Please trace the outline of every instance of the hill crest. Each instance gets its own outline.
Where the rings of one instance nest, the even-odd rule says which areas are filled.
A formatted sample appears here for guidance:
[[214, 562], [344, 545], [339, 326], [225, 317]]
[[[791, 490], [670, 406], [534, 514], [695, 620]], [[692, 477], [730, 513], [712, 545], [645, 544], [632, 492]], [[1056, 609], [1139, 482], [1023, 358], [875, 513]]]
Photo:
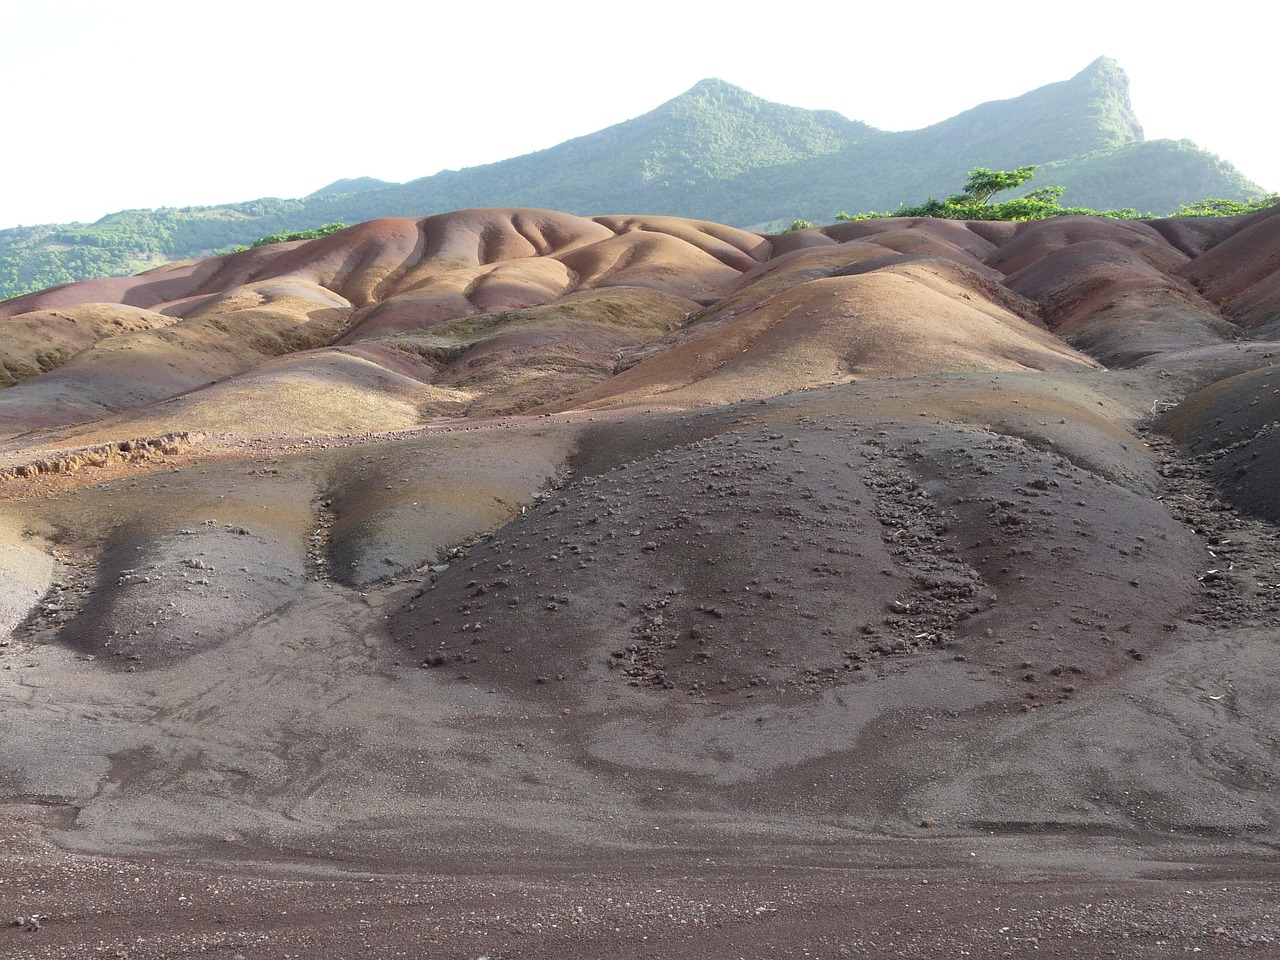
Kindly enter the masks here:
[[1067, 186], [1066, 203], [1103, 209], [1131, 206], [1161, 214], [1206, 197], [1240, 199], [1263, 192], [1231, 166], [1197, 148], [1170, 150], [1168, 141], [1146, 141], [1129, 99], [1127, 76], [1116, 61], [1100, 57], [1072, 78], [1009, 99], [981, 104], [957, 116], [915, 131], [887, 132], [829, 110], [814, 111], [770, 102], [723, 80], [709, 78], [642, 115], [536, 153], [378, 188], [372, 179], [340, 180], [300, 200], [268, 198], [218, 207], [123, 211], [89, 225], [48, 225], [0, 231], [0, 297], [96, 276], [128, 274], [169, 261], [205, 256], [285, 230], [309, 229], [335, 221], [355, 223], [382, 217], [420, 216], [467, 208], [502, 206], [541, 207], [585, 216], [629, 210], [715, 221], [751, 229], [776, 230], [798, 218], [827, 223], [841, 210], [886, 210], [952, 192], [970, 168], [1053, 164], [1053, 182]]

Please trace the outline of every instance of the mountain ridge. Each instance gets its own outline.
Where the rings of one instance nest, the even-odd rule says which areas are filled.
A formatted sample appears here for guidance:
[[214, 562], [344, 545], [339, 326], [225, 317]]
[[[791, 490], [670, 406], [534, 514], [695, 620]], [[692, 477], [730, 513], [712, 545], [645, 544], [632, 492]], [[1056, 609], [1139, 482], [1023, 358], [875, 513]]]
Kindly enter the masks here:
[[1102, 56], [1073, 77], [1006, 100], [991, 101], [917, 131], [887, 132], [829, 110], [808, 110], [767, 101], [723, 80], [708, 78], [645, 114], [528, 155], [384, 186], [368, 176], [336, 181], [301, 199], [268, 198], [219, 206], [120, 211], [91, 224], [45, 225], [0, 230], [0, 297], [96, 276], [120, 275], [241, 245], [283, 230], [313, 228], [332, 221], [359, 222], [385, 216], [418, 216], [476, 207], [529, 206], [587, 215], [636, 211], [704, 219], [752, 229], [776, 230], [798, 218], [827, 223], [841, 210], [883, 210], [953, 192], [969, 168], [1043, 164], [1054, 179], [1035, 183], [1067, 186], [1066, 204], [1099, 208], [1134, 207], [1159, 214], [1212, 195], [1237, 200], [1263, 192], [1233, 167], [1194, 146], [1173, 149], [1170, 141], [1145, 141], [1129, 98], [1127, 76], [1116, 61]]

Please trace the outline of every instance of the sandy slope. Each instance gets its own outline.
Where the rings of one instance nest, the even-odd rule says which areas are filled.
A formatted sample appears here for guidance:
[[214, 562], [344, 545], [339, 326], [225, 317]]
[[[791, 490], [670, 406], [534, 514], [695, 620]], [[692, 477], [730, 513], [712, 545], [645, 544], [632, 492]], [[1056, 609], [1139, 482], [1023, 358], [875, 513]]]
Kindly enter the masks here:
[[[1236, 916], [1273, 894], [1243, 878], [1277, 841], [1280, 554], [1276, 546], [1277, 400], [1271, 295], [1280, 261], [1272, 217], [1140, 225], [1074, 219], [1027, 225], [871, 220], [771, 237], [667, 217], [575, 217], [534, 210], [487, 210], [367, 224], [324, 238], [30, 296], [7, 304], [0, 468], [0, 789], [25, 856], [107, 898], [110, 857], [225, 858], [288, 864], [287, 880], [252, 869], [246, 881], [305, 917], [280, 935], [320, 956], [363, 955], [336, 939], [304, 870], [454, 871], [519, 915], [516, 895], [477, 874], [513, 874], [560, 905], [597, 888], [577, 875], [624, 861], [611, 891], [653, 874], [681, 898], [762, 899], [771, 869], [820, 866], [856, 887], [876, 865], [926, 866], [956, 886], [1051, 876], [1062, 904], [1109, 876], [1132, 893], [1138, 920], [1112, 910], [1096, 934], [1112, 945], [1130, 928], [1156, 953], [1160, 911], [1132, 858], [1169, 859], [1175, 877], [1216, 858]], [[739, 956], [766, 942], [774, 952], [929, 950], [968, 898], [946, 899], [920, 939], [873, 934], [893, 911], [883, 903], [853, 923], [800, 884], [790, 933], [740, 926], [714, 911], [726, 939], [668, 935], [658, 956]], [[511, 955], [646, 955], [637, 937], [666, 935], [595, 899], [621, 938], [556, 939], [545, 925]], [[1226, 920], [1185, 940], [1208, 956], [1245, 937]], [[422, 947], [407, 902], [386, 944]], [[92, 934], [61, 905], [62, 944], [73, 951]], [[196, 938], [139, 946], [137, 956], [188, 955]], [[436, 944], [484, 948], [449, 926]], [[1041, 955], [1076, 951], [1057, 927]], [[976, 942], [992, 956], [1012, 947], [988, 931]], [[28, 951], [55, 923], [0, 948]], [[979, 873], [957, 868], [978, 845], [986, 853]], [[41, 847], [40, 830], [86, 860]]]

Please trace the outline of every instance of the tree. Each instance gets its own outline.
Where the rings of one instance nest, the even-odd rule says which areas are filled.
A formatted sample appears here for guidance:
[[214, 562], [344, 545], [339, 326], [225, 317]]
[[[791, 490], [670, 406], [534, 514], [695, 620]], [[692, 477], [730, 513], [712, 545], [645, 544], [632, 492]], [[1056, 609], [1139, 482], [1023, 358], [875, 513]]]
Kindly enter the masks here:
[[1256, 212], [1277, 205], [1280, 201], [1280, 195], [1274, 193], [1260, 198], [1252, 198], [1242, 201], [1216, 198], [1203, 200], [1190, 204], [1185, 204], [1173, 215], [1181, 217], [1233, 216]]
[[836, 219], [851, 220], [885, 216], [938, 218], [962, 220], [1023, 221], [1070, 215], [1108, 216], [1115, 218], [1135, 219], [1140, 216], [1136, 210], [1128, 209], [1101, 212], [1085, 208], [1062, 206], [1060, 201], [1065, 191], [1062, 186], [1046, 186], [1007, 201], [989, 202], [996, 193], [1022, 185], [1032, 178], [1036, 166], [1026, 166], [1010, 171], [995, 171], [985, 168], [976, 168], [967, 175], [963, 192], [953, 195], [944, 201], [931, 197], [919, 205], [901, 208], [893, 213], [850, 215], [842, 212]]
[[980, 167], [974, 169], [969, 173], [965, 182], [963, 194], [951, 199], [959, 202], [967, 201], [979, 204], [987, 204], [995, 194], [1019, 186], [1033, 177], [1037, 165], [1028, 165], [1009, 171], [995, 171]]

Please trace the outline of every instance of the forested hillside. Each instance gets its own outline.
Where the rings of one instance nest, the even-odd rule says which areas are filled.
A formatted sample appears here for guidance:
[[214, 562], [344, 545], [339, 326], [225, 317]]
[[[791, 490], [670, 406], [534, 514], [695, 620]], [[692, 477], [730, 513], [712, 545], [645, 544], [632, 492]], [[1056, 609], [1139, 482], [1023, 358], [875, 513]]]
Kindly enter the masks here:
[[307, 229], [337, 221], [355, 223], [383, 216], [418, 216], [470, 207], [533, 206], [579, 214], [638, 213], [685, 216], [763, 230], [780, 229], [797, 218], [829, 223], [839, 211], [890, 210], [932, 195], [943, 195], [973, 167], [1011, 168], [1027, 164], [1041, 164], [1040, 181], [1065, 186], [1064, 204], [1102, 209], [1129, 207], [1162, 215], [1207, 196], [1240, 199], [1265, 192], [1229, 164], [1186, 141], [1145, 141], [1130, 102], [1126, 75], [1116, 62], [1102, 57], [1072, 79], [1042, 87], [1014, 99], [985, 103], [925, 129], [891, 134], [828, 111], [812, 111], [768, 102], [721, 80], [706, 80], [647, 114], [542, 151], [475, 168], [437, 173], [402, 185], [366, 178], [339, 180], [302, 199], [264, 199], [220, 206], [124, 211], [87, 225], [46, 225], [0, 230], [0, 298], [93, 276], [127, 274], [170, 261], [207, 256], [285, 230]]

